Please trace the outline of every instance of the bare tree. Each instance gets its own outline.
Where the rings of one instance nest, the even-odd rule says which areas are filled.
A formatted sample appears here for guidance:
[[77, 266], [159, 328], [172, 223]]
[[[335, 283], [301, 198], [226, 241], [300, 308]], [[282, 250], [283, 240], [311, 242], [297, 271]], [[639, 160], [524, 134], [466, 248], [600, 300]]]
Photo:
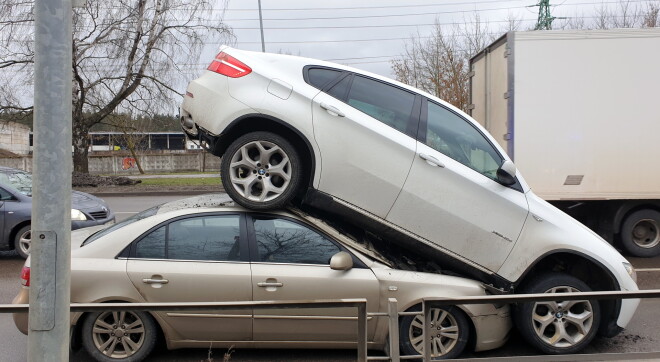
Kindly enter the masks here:
[[134, 160], [140, 174], [144, 174], [145, 173], [142, 167], [141, 160], [139, 156], [139, 152], [145, 149], [145, 142], [147, 139], [147, 132], [151, 127], [152, 117], [131, 117], [126, 114], [114, 114], [106, 118], [104, 122], [119, 130], [122, 134], [120, 137], [122, 142], [126, 147]]
[[639, 9], [636, 3], [633, 3], [629, 0], [620, 0], [617, 5], [618, 5], [618, 9], [612, 17], [612, 23], [614, 28], [631, 28], [636, 27], [641, 17]]
[[641, 27], [645, 28], [660, 27], [660, 2], [650, 2], [646, 4], [646, 8], [642, 10], [642, 14]]
[[[116, 112], [135, 114], [152, 114], [178, 103], [185, 71], [179, 64], [196, 63], [204, 43], [218, 39], [230, 40], [231, 34], [230, 29], [222, 23], [223, 12], [213, 8], [216, 2], [209, 0], [119, 0], [108, 2], [97, 0], [87, 0], [85, 7], [74, 9], [73, 70], [73, 123], [74, 171], [88, 172], [88, 151], [90, 144], [89, 131], [91, 127]], [[7, 69], [32, 63], [33, 53], [31, 36], [33, 32], [32, 3], [21, 0], [4, 0], [2, 7], [0, 42], [7, 48], [0, 48], [0, 55], [13, 54], [14, 63], [3, 62]], [[0, 99], [2, 109], [30, 111], [30, 106], [20, 105], [20, 100]], [[27, 69], [24, 74], [29, 79], [31, 70]], [[23, 35], [13, 34], [19, 27]]]
[[462, 25], [458, 25], [445, 29], [437, 21], [431, 36], [427, 39], [419, 35], [413, 36], [404, 49], [404, 54], [392, 61], [392, 67], [397, 80], [412, 85], [447, 101], [457, 107], [466, 110], [469, 103], [468, 81], [469, 77], [469, 59], [495, 38], [488, 32], [488, 24], [480, 20], [478, 14], [473, 21], [467, 21]]

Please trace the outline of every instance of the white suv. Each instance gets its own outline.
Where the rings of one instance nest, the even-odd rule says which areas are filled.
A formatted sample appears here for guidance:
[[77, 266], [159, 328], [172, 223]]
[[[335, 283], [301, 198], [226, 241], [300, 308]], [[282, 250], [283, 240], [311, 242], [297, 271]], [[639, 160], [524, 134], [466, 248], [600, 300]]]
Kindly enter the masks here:
[[[431, 95], [387, 78], [333, 63], [286, 55], [250, 52], [224, 47], [202, 76], [189, 84], [180, 112], [183, 130], [215, 155], [222, 156], [221, 173], [224, 189], [238, 203], [250, 209], [275, 209], [293, 201], [330, 212], [387, 240], [434, 258], [445, 269], [483, 281], [504, 292], [545, 293], [598, 290], [637, 290], [633, 268], [616, 250], [586, 227], [537, 197], [493, 138], [476, 122], [460, 110]], [[514, 310], [514, 319], [524, 338], [545, 353], [574, 353], [590, 342], [597, 332], [606, 336], [616, 335], [630, 320], [640, 301], [629, 300], [523, 304]]]

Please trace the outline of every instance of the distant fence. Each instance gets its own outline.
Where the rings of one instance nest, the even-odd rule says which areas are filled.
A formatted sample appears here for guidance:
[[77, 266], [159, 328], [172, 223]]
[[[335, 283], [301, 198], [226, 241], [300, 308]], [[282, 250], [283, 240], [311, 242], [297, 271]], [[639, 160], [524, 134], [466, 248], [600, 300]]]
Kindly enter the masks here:
[[[205, 152], [152, 152], [138, 155], [139, 161], [142, 168], [145, 172], [156, 172], [219, 171], [220, 165], [220, 158]], [[103, 174], [126, 175], [139, 174], [136, 161], [129, 153], [123, 152], [104, 152], [89, 155], [89, 172], [93, 174]], [[0, 158], [0, 166], [10, 167], [32, 172], [32, 156], [23, 156], [23, 157], [7, 158]]]

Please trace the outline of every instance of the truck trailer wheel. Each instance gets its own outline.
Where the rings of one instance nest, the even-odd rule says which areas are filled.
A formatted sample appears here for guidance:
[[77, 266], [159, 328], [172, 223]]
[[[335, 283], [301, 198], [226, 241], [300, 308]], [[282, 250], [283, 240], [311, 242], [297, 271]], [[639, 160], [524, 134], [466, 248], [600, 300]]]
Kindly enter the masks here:
[[621, 237], [622, 245], [627, 252], [634, 256], [643, 257], [651, 257], [660, 255], [660, 212], [648, 209], [645, 209], [634, 212], [627, 217], [622, 225], [621, 232]]

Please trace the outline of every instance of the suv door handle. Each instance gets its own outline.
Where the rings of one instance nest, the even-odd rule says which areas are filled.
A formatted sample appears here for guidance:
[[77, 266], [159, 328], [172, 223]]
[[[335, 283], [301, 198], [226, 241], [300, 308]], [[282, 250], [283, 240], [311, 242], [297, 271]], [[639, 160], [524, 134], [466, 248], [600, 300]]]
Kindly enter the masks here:
[[335, 115], [339, 117], [343, 117], [346, 115], [337, 108], [324, 102], [320, 102], [320, 107], [328, 112], [333, 115]]
[[259, 282], [256, 284], [260, 287], [283, 287], [283, 283], [279, 282]]
[[426, 161], [430, 165], [439, 167], [444, 168], [445, 166], [441, 161], [434, 157], [433, 156], [421, 153], [420, 152], [419, 157]]

